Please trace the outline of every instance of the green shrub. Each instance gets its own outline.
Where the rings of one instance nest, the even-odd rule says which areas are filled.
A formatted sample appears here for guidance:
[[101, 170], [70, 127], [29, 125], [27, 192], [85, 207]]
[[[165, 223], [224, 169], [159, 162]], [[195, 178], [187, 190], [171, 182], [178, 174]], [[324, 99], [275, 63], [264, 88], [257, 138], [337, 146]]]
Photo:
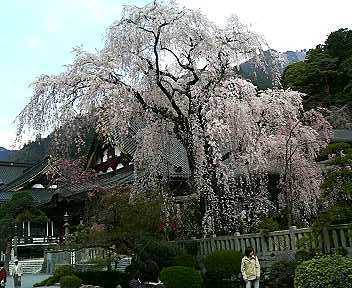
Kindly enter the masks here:
[[151, 240], [139, 246], [136, 253], [140, 261], [144, 262], [148, 260], [151, 260], [157, 263], [160, 268], [168, 267], [173, 265], [173, 260], [175, 256], [179, 253], [178, 249], [173, 244], [163, 241]]
[[338, 143], [334, 143], [330, 144], [320, 152], [319, 160], [321, 161], [322, 160], [328, 159], [328, 156], [332, 154], [336, 154], [338, 155], [343, 151], [345, 152], [351, 148], [351, 144], [342, 142]]
[[63, 276], [69, 276], [74, 275], [74, 270], [72, 266], [68, 265], [59, 265], [55, 268], [54, 275], [58, 280]]
[[114, 288], [118, 285], [121, 285], [123, 287], [128, 287], [128, 280], [126, 274], [118, 271], [86, 271], [84, 272], [77, 272], [76, 275], [81, 279], [83, 284], [89, 285], [93, 285], [102, 287], [107, 288]]
[[174, 265], [177, 266], [181, 266], [188, 267], [196, 269], [199, 269], [199, 266], [196, 259], [193, 255], [184, 254], [182, 255], [177, 255], [174, 259]]
[[317, 258], [303, 262], [297, 267], [294, 280], [295, 288], [318, 288], [322, 287], [327, 288], [352, 288], [352, 259], [338, 255], [332, 256], [325, 256]]
[[192, 241], [188, 242], [185, 242], [184, 244], [184, 248], [187, 254], [189, 254], [195, 256], [198, 254], [200, 243], [196, 241]]
[[54, 285], [55, 284], [60, 281], [55, 277], [53, 276], [50, 277], [40, 282], [34, 284], [33, 287], [50, 286]]
[[161, 271], [160, 276], [161, 281], [169, 288], [199, 288], [203, 287], [203, 280], [200, 272], [188, 267], [174, 266], [172, 267], [165, 268]]
[[[302, 261], [307, 261], [312, 259], [323, 255], [323, 251], [319, 248], [315, 248], [305, 249], [299, 248], [296, 253], [296, 262], [299, 263], [304, 262]], [[301, 239], [303, 239], [302, 237]]]
[[348, 168], [341, 168], [339, 169], [335, 169], [328, 173], [325, 177], [322, 187], [325, 191], [325, 196], [333, 197], [337, 201], [344, 203], [347, 200], [351, 200], [352, 192], [352, 183], [351, 185], [352, 177], [352, 171]]
[[273, 263], [269, 270], [268, 280], [270, 284], [270, 287], [275, 288], [293, 288], [294, 286], [294, 278], [296, 266], [296, 262], [288, 261], [278, 261], [274, 263]]
[[59, 282], [62, 276], [70, 276], [75, 274], [74, 271], [73, 267], [69, 265], [57, 265], [57, 266], [54, 272], [54, 275], [40, 282], [36, 283], [33, 285], [34, 287], [47, 286], [51, 286]]
[[236, 275], [236, 276], [240, 273], [241, 259], [241, 253], [237, 251], [229, 251], [225, 250], [223, 251], [218, 251], [211, 254], [207, 256], [204, 260], [204, 264], [207, 272], [206, 273], [207, 278], [215, 280], [229, 279], [231, 276]]
[[319, 234], [324, 229], [322, 228], [328, 227], [331, 225], [336, 225], [340, 224], [349, 223], [352, 221], [352, 210], [351, 206], [347, 203], [339, 203], [319, 215], [312, 225], [313, 231], [315, 234]]
[[111, 258], [109, 257], [104, 258], [100, 257], [96, 257], [98, 258], [92, 259], [93, 260], [89, 261], [89, 264], [94, 264], [95, 271], [96, 270], [104, 270], [104, 268], [108, 268], [111, 264]]
[[159, 277], [160, 269], [158, 265], [155, 261], [151, 260], [146, 260], [141, 266], [140, 272], [141, 274], [141, 279], [146, 282], [157, 282]]
[[62, 276], [60, 279], [60, 287], [63, 288], [76, 288], [80, 287], [81, 283], [82, 283], [81, 279], [74, 275], [70, 275], [68, 276]]
[[339, 248], [336, 248], [335, 252], [337, 255], [346, 256], [348, 255], [348, 252], [346, 248], [342, 247], [337, 247]]
[[279, 228], [281, 228], [279, 222], [275, 219], [271, 217], [266, 217], [268, 218], [264, 218], [259, 224], [258, 223], [257, 230], [261, 230], [266, 232], [270, 232], [282, 230]]

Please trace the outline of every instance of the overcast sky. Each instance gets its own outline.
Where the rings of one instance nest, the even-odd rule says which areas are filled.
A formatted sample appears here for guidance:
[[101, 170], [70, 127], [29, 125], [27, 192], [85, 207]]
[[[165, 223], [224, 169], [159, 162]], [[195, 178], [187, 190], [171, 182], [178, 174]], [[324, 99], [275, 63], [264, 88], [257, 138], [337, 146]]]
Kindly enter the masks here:
[[[15, 130], [11, 123], [31, 96], [31, 90], [28, 86], [36, 77], [43, 73], [57, 73], [63, 70], [63, 65], [70, 63], [72, 47], [79, 45], [91, 50], [102, 47], [102, 36], [109, 23], [119, 18], [123, 3], [141, 5], [151, 1], [139, 0], [0, 0], [0, 85], [1, 89], [0, 122], [0, 146], [10, 148], [14, 138]], [[281, 0], [180, 0], [184, 5], [194, 8], [200, 8], [214, 21], [221, 23], [228, 14], [236, 14], [255, 31], [263, 34], [272, 48], [284, 51], [310, 48], [324, 41], [329, 33], [341, 27], [352, 27], [352, 0], [295, 0], [291, 1]]]

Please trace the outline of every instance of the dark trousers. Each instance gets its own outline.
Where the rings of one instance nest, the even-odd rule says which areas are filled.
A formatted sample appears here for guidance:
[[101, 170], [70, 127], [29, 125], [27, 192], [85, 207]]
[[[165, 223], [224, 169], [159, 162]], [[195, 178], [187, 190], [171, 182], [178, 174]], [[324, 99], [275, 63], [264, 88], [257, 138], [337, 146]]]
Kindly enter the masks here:
[[15, 275], [13, 276], [14, 282], [14, 288], [20, 288], [21, 286], [21, 277], [17, 275]]

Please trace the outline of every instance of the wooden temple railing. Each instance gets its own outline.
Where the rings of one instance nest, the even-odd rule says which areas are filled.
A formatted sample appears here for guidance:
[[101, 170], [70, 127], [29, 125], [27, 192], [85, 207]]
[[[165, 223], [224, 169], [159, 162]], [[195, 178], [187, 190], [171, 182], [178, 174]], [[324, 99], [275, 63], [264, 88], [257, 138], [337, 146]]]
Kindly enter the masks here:
[[58, 244], [60, 240], [58, 236], [57, 230], [53, 222], [49, 220], [45, 223], [34, 223], [30, 221], [23, 222], [18, 228], [17, 224], [14, 229], [16, 236], [12, 240], [12, 245], [19, 247], [28, 246], [43, 245], [43, 246], [47, 245]]
[[[22, 238], [18, 238], [17, 241], [17, 247], [25, 246], [44, 245], [42, 246], [49, 245], [59, 244], [60, 239], [59, 238], [59, 237], [24, 237]], [[12, 243], [14, 244], [15, 239], [12, 239]]]

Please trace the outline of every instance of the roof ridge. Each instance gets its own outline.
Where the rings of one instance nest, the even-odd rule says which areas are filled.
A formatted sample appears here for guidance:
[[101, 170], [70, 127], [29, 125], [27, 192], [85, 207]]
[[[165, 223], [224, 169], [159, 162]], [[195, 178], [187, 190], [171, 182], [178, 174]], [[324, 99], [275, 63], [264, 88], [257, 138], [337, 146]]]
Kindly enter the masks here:
[[34, 163], [24, 162], [8, 161], [0, 161], [0, 166], [4, 166], [19, 167], [28, 167], [28, 168], [36, 164], [34, 161]]

